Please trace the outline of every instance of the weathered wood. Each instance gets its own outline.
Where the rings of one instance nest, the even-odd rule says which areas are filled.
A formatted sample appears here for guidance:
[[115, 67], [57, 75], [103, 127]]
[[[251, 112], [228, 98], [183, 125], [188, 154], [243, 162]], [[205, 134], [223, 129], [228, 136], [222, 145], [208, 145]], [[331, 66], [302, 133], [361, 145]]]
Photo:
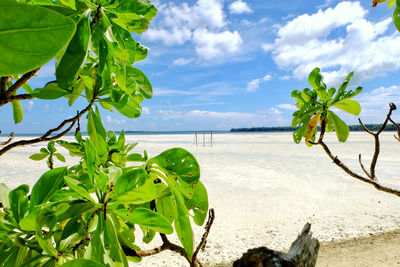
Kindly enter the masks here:
[[265, 247], [250, 249], [239, 259], [233, 263], [233, 267], [296, 267], [294, 266], [303, 267], [311, 267], [315, 266], [319, 248], [319, 243], [317, 239], [313, 238], [310, 232], [311, 224], [307, 223], [304, 227], [301, 233], [292, 244], [288, 253], [285, 253], [272, 250]]

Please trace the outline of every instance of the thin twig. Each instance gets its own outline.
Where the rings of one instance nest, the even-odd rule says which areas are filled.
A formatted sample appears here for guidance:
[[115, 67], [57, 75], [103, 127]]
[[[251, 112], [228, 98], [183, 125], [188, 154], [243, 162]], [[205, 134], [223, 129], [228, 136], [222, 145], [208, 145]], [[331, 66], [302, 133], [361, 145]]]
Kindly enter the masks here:
[[400, 143], [400, 125], [399, 125], [390, 118], [389, 117], [389, 121], [396, 127], [397, 132], [397, 136], [395, 135], [394, 134], [395, 139], [399, 141]]
[[322, 141], [318, 143], [323, 147], [323, 148], [327, 155], [332, 159], [334, 163], [346, 172], [346, 173], [355, 178], [366, 183], [373, 185], [377, 190], [396, 195], [396, 196], [400, 196], [400, 191], [390, 188], [383, 186], [372, 180], [366, 178], [357, 174], [352, 171], [344, 164], [339, 160], [337, 156], [333, 156], [326, 144]]
[[28, 94], [22, 94], [18, 95], [13, 95], [9, 97], [5, 98], [0, 98], [0, 106], [2, 106], [10, 102], [16, 101], [19, 100], [33, 99], [34, 97], [32, 95]]
[[[50, 129], [43, 135], [37, 138], [32, 139], [28, 140], [22, 140], [15, 142], [12, 143], [6, 146], [0, 150], [0, 156], [12, 149], [16, 147], [21, 146], [37, 143], [45, 141], [50, 141], [58, 139], [68, 133], [73, 127], [75, 123], [78, 119], [80, 117], [90, 109], [93, 104], [95, 99], [93, 99], [86, 108], [82, 110], [75, 116], [60, 123], [56, 128]], [[49, 136], [52, 134], [57, 131], [61, 130], [66, 124], [71, 123], [70, 126], [60, 133], [56, 135], [52, 136]]]
[[371, 177], [371, 176], [367, 171], [362, 163], [361, 156], [361, 154], [359, 154], [359, 163], [362, 169], [367, 176], [372, 179], [377, 179], [374, 177], [375, 178]]
[[14, 132], [11, 132], [10, 135], [9, 139], [7, 141], [0, 143], [1, 146], [9, 144], [14, 138], [15, 134], [14, 136]]
[[0, 82], [0, 95], [4, 95], [7, 89], [7, 84], [9, 81], [10, 77], [1, 77]]
[[12, 85], [5, 93], [5, 97], [7, 98], [11, 96], [16, 91], [31, 78], [37, 73], [40, 68], [38, 68], [25, 74]]
[[359, 123], [366, 132], [372, 135], [374, 135], [374, 133], [365, 126], [362, 122], [360, 118], [358, 118]]
[[193, 254], [193, 261], [190, 266], [194, 266], [194, 260], [195, 262], [197, 260], [197, 256], [201, 248], [204, 251], [207, 240], [208, 235], [210, 231], [212, 225], [215, 218], [215, 213], [213, 208], [212, 207], [209, 211], [209, 215], [208, 220], [205, 227], [205, 231], [200, 242], [197, 247], [194, 253]]

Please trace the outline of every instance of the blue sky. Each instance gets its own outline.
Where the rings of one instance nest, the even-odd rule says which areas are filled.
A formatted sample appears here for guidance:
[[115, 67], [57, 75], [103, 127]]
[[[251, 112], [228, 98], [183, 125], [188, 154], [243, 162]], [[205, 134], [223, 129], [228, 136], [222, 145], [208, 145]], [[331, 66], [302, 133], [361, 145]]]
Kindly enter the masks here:
[[[388, 10], [386, 3], [372, 9], [370, 1], [326, 1], [204, 0], [192, 1], [154, 1], [160, 11], [145, 34], [133, 37], [150, 48], [149, 58], [135, 65], [144, 71], [152, 83], [154, 92], [153, 99], [144, 101], [142, 117], [130, 120], [119, 114], [103, 110], [102, 119], [107, 129], [118, 130], [150, 130], [159, 131], [182, 130], [227, 130], [237, 127], [280, 126], [290, 125], [294, 101], [290, 96], [290, 91], [307, 87], [306, 76], [315, 67], [320, 67], [328, 86], [337, 86], [350, 71], [356, 72], [351, 86], [363, 86], [364, 90], [357, 98], [362, 107], [361, 117], [364, 122], [371, 123], [383, 122], [386, 114], [388, 101], [400, 104], [400, 37], [392, 22], [392, 10]], [[4, 132], [41, 132], [50, 127], [54, 127], [67, 116], [73, 116], [84, 104], [83, 99], [69, 108], [66, 100], [44, 101], [35, 99], [23, 102], [25, 117], [22, 123], [14, 126], [10, 107], [4, 107], [0, 112], [2, 119], [0, 129]], [[35, 88], [39, 87], [52, 79], [54, 63], [50, 63], [41, 69], [38, 76], [29, 83]], [[343, 114], [343, 118], [350, 124], [356, 124], [356, 117]], [[400, 120], [399, 111], [393, 117]]]

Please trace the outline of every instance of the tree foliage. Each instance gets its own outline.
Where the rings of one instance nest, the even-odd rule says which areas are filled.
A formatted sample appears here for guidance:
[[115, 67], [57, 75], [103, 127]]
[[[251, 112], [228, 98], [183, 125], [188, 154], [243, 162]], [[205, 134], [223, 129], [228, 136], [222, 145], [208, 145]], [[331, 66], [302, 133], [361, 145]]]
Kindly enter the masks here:
[[[201, 226], [207, 217], [208, 209], [207, 191], [200, 181], [200, 168], [192, 154], [181, 148], [172, 148], [150, 159], [148, 154], [132, 153], [136, 144], [126, 144], [124, 131], [118, 136], [103, 127], [99, 107], [118, 112], [130, 118], [137, 118], [141, 112], [141, 102], [152, 97], [152, 86], [143, 72], [131, 65], [146, 58], [148, 49], [133, 39], [131, 32], [139, 34], [147, 29], [157, 10], [148, 0], [2, 0], [0, 4], [0, 75], [1, 79], [0, 106], [11, 103], [15, 123], [20, 123], [23, 119], [21, 100], [35, 98], [50, 100], [66, 97], [70, 106], [81, 96], [87, 100], [88, 106], [74, 117], [64, 121], [38, 138], [4, 143], [0, 155], [17, 146], [46, 141], [50, 141], [47, 146], [29, 158], [36, 160], [46, 160], [50, 170], [44, 173], [30, 190], [28, 185], [23, 184], [12, 190], [0, 183], [0, 266], [128, 266], [128, 261], [140, 261], [141, 257], [168, 249], [178, 252], [192, 264], [198, 263], [196, 258], [198, 251], [204, 245], [205, 239], [195, 248], [191, 221]], [[41, 88], [31, 88], [26, 82], [47, 62], [55, 57], [55, 81], [50, 81]], [[150, 243], [158, 232], [164, 242], [162, 247], [152, 252], [142, 251], [136, 244], [135, 231], [142, 231], [144, 242]], [[56, 149], [56, 144], [67, 149], [71, 156], [80, 157], [78, 165], [54, 168], [54, 157], [64, 163], [64, 158]], [[78, 123], [74, 143], [61, 140], [54, 141], [71, 130]], [[79, 130], [79, 118], [87, 113], [87, 138], [83, 138]], [[183, 247], [169, 242], [166, 236], [175, 231]]]

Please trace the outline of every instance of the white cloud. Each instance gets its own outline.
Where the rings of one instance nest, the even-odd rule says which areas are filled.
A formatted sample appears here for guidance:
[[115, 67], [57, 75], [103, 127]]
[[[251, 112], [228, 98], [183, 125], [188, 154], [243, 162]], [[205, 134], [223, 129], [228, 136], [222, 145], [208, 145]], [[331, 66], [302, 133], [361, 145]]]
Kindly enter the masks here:
[[27, 112], [31, 112], [34, 106], [34, 102], [31, 100], [30, 99], [27, 103], [25, 110]]
[[44, 104], [43, 107], [43, 111], [47, 113], [50, 113], [51, 109], [49, 104]]
[[[261, 45], [265, 51], [271, 51], [274, 61], [280, 68], [292, 70], [294, 78], [304, 79], [314, 67], [320, 67], [325, 78], [324, 82], [336, 84], [350, 72], [355, 70], [355, 79], [360, 80], [370, 79], [379, 75], [383, 75], [388, 71], [400, 68], [400, 51], [398, 47], [400, 40], [400, 35], [396, 32], [392, 34], [387, 32], [393, 18], [389, 18], [378, 22], [372, 22], [365, 19], [367, 12], [358, 2], [351, 2], [346, 1], [338, 3], [334, 8], [329, 8], [310, 15], [306, 14], [297, 17], [280, 27], [277, 33], [278, 37], [273, 43], [268, 43]], [[340, 37], [338, 33], [343, 32]]]
[[292, 104], [280, 104], [276, 105], [276, 108], [283, 109], [291, 111], [297, 110], [297, 108]]
[[246, 89], [249, 92], [255, 92], [259, 87], [260, 83], [260, 79], [255, 79], [249, 82], [248, 83]]
[[253, 12], [249, 6], [244, 2], [240, 0], [239, 0], [232, 2], [229, 6], [230, 13], [235, 14], [249, 13]]
[[282, 113], [281, 111], [276, 108], [273, 107], [268, 110], [268, 114], [273, 115], [278, 115]]
[[147, 115], [151, 114], [151, 110], [147, 107], [142, 107], [142, 113], [143, 115]]
[[239, 51], [239, 47], [242, 43], [242, 39], [237, 31], [232, 32], [224, 29], [227, 25], [226, 16], [223, 9], [223, 0], [198, 0], [194, 5], [190, 6], [185, 2], [179, 5], [172, 3], [161, 5], [159, 8], [159, 14], [161, 21], [158, 26], [152, 27], [143, 34], [142, 39], [150, 41], [161, 41], [166, 45], [182, 45], [187, 42], [192, 42], [195, 46], [196, 52], [199, 58], [203, 60], [209, 60], [229, 54], [235, 53]]
[[283, 80], [290, 80], [291, 78], [291, 76], [289, 75], [286, 75], [278, 77], [278, 79]]
[[263, 78], [259, 79], [259, 78], [251, 80], [251, 81], [247, 83], [246, 90], [249, 92], [255, 92], [259, 87], [261, 82], [265, 82], [271, 80], [272, 76], [271, 74], [266, 74]]
[[124, 119], [120, 120], [113, 118], [110, 116], [106, 116], [106, 121], [108, 124], [112, 124], [117, 125], [125, 124], [127, 122]]
[[173, 61], [173, 65], [182, 66], [186, 65], [194, 61], [194, 58], [186, 58], [180, 57], [182, 58], [179, 58]]
[[236, 31], [233, 32], [227, 31], [215, 33], [209, 31], [205, 29], [194, 30], [193, 36], [193, 40], [195, 44], [196, 51], [199, 57], [206, 60], [209, 60], [225, 56], [225, 55], [234, 53], [238, 51], [240, 47], [243, 42], [238, 32]]

